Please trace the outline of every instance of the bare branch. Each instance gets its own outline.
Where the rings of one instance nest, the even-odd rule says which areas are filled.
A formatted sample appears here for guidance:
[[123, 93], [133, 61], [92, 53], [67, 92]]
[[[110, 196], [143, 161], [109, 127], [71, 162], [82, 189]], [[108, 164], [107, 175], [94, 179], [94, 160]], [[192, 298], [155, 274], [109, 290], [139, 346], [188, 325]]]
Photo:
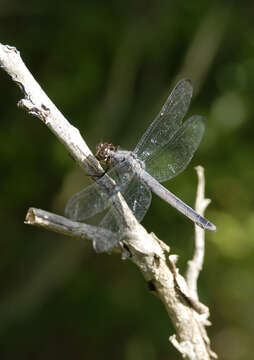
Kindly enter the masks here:
[[0, 60], [1, 66], [11, 77], [17, 84], [25, 95], [25, 98], [19, 101], [18, 105], [29, 111], [27, 112], [40, 118], [58, 138], [65, 146], [71, 154], [85, 170], [89, 173], [95, 174], [100, 171], [100, 167], [99, 163], [95, 161], [90, 150], [81, 136], [78, 130], [69, 123], [48, 97], [36, 81], [23, 62], [18, 51], [14, 47], [6, 46], [0, 44]]
[[[186, 279], [191, 296], [198, 301], [197, 281], [198, 281], [199, 274], [202, 269], [203, 265], [205, 250], [205, 231], [201, 228], [195, 225], [195, 239], [193, 259], [188, 261], [188, 265], [186, 273]], [[204, 169], [200, 166], [196, 166], [196, 170], [198, 178], [198, 183], [196, 199], [195, 208], [196, 211], [203, 216], [206, 209], [210, 202], [210, 199], [205, 199], [205, 186]]]
[[[190, 359], [210, 359], [209, 340], [201, 330], [204, 323], [204, 318], [200, 309], [197, 313], [195, 308], [187, 297], [182, 291], [184, 284], [184, 278], [181, 276], [182, 284], [176, 283], [176, 274], [178, 270], [172, 263], [169, 269], [165, 255], [169, 251], [169, 247], [160, 240], [153, 234], [147, 234], [144, 229], [144, 232], [136, 231], [128, 232], [123, 235], [122, 240], [126, 247], [119, 245], [119, 249], [122, 253], [122, 257], [127, 258], [137, 265], [148, 282], [153, 284], [153, 291], [162, 301], [176, 329], [177, 334], [170, 337], [172, 344], [182, 353], [183, 357]], [[26, 217], [26, 223], [32, 225], [40, 226], [47, 229], [73, 237], [85, 238], [94, 240], [94, 236], [105, 237], [115, 236], [110, 231], [81, 223], [74, 222], [60, 216], [38, 209], [30, 208]], [[115, 237], [116, 242], [119, 237]], [[196, 357], [192, 357], [194, 353]]]
[[82, 239], [88, 239], [94, 241], [104, 239], [107, 241], [111, 238], [111, 242], [115, 244], [115, 247], [119, 244], [118, 237], [117, 235], [106, 229], [70, 220], [66, 218], [43, 210], [34, 208], [30, 208], [27, 213], [25, 220], [25, 224], [33, 225], [37, 226], [42, 227], [48, 230], [60, 233], [67, 236], [74, 237]]
[[[105, 248], [98, 250], [107, 251], [117, 244], [117, 248], [121, 253], [123, 258], [127, 258], [137, 265], [144, 277], [149, 283], [154, 292], [162, 301], [171, 319], [176, 330], [176, 335], [171, 336], [170, 340], [181, 353], [184, 358], [200, 360], [215, 358], [215, 354], [210, 351], [209, 341], [204, 328], [204, 313], [191, 300], [184, 278], [180, 276], [172, 257], [168, 260], [166, 255], [169, 251], [168, 246], [161, 241], [153, 234], [148, 234], [144, 228], [139, 224], [120, 194], [116, 194], [110, 197], [111, 208], [118, 214], [120, 230], [117, 234], [100, 228], [71, 221], [62, 217], [34, 208], [29, 209], [26, 219], [27, 224], [39, 226], [70, 236], [91, 239], [97, 244], [99, 238]], [[30, 113], [40, 118], [66, 147], [72, 156], [87, 173], [95, 176], [102, 174], [102, 168], [89, 149], [77, 130], [67, 121], [39, 86], [24, 64], [17, 50], [13, 47], [0, 45], [0, 66], [9, 73], [13, 80], [19, 85], [25, 96], [18, 104], [24, 108]], [[101, 191], [107, 196], [111, 191], [115, 184], [108, 176], [103, 176], [105, 181], [102, 185]]]

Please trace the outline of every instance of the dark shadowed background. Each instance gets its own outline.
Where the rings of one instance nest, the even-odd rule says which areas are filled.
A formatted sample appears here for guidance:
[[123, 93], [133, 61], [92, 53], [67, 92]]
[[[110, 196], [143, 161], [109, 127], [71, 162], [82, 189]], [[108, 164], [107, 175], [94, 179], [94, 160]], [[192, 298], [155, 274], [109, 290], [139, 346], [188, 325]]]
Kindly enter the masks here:
[[[201, 300], [210, 307], [213, 326], [208, 330], [212, 341], [212, 348], [225, 360], [250, 360], [253, 356], [254, 312], [253, 308], [254, 290], [253, 282], [254, 266], [254, 170], [253, 166], [254, 106], [254, 5], [253, 1], [123, 1], [0, 1], [0, 42], [17, 47], [30, 70], [52, 100], [64, 114], [81, 132], [91, 149], [100, 141], [111, 141], [127, 149], [133, 148], [164, 102], [169, 92], [180, 78], [191, 77], [195, 92], [188, 115], [196, 114], [205, 115], [207, 119], [205, 136], [193, 160], [185, 172], [165, 185], [189, 204], [193, 205], [196, 191], [196, 176], [193, 167], [199, 164], [206, 168], [206, 193], [213, 201], [205, 215], [219, 227], [216, 234], [207, 233], [205, 265], [199, 283]], [[0, 262], [1, 291], [0, 306], [0, 356], [2, 360], [65, 359], [90, 359], [158, 360], [181, 359], [167, 339], [174, 331], [162, 304], [148, 290], [145, 281], [132, 263], [121, 261], [118, 256], [96, 255], [89, 244], [22, 224], [27, 210], [31, 206], [62, 214], [67, 200], [71, 195], [89, 183], [89, 179], [73, 162], [63, 147], [43, 123], [15, 106], [22, 94], [5, 73], [0, 71], [0, 148], [1, 190], [0, 213], [1, 235]], [[183, 274], [192, 252], [193, 236], [193, 224], [161, 200], [154, 196], [151, 207], [142, 224], [171, 246], [172, 252], [180, 255], [179, 265]]]

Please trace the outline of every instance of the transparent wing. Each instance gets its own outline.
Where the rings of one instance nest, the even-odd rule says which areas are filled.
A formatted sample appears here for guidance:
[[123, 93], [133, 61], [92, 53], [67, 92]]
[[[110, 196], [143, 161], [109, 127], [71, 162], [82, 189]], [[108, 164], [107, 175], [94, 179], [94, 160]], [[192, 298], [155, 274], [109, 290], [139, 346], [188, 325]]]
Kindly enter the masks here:
[[[138, 179], [134, 177], [134, 174], [130, 172], [126, 172], [126, 167], [124, 163], [120, 163], [106, 173], [113, 178], [116, 183], [114, 190], [110, 196], [103, 194], [103, 192], [99, 185], [101, 178], [95, 183], [88, 186], [79, 192], [73, 195], [66, 205], [65, 212], [66, 216], [76, 221], [84, 221], [107, 209], [110, 205], [110, 197], [114, 195], [119, 190], [125, 198], [129, 206], [140, 222], [143, 218], [151, 202], [151, 193]], [[111, 229], [112, 227], [106, 225], [106, 220], [103, 227]], [[113, 216], [113, 212], [110, 211], [111, 215], [109, 218]], [[116, 223], [115, 219], [114, 223]]]
[[99, 185], [102, 179], [98, 179], [98, 181], [88, 186], [72, 196], [68, 202], [65, 209], [65, 215], [73, 220], [80, 221], [84, 221], [107, 209], [110, 205], [109, 198], [117, 192], [121, 190], [130, 180], [131, 174], [124, 174], [122, 169], [123, 165], [120, 164], [115, 167], [106, 173], [115, 180], [116, 186], [113, 193], [109, 197], [107, 194], [103, 194], [102, 188]]
[[[144, 184], [135, 176], [133, 176], [132, 180], [125, 186], [121, 192], [125, 199], [129, 207], [132, 211], [139, 222], [143, 219], [150, 205], [152, 196], [150, 191], [145, 184]], [[99, 225], [116, 233], [119, 229], [119, 227], [113, 211], [114, 210], [110, 209], [105, 216]]]
[[79, 192], [73, 195], [67, 203], [65, 210], [65, 215], [69, 218], [76, 221], [84, 221], [89, 218], [101, 212], [107, 208], [109, 204], [101, 195], [100, 189], [96, 183], [88, 186]]
[[179, 173], [183, 171], [192, 159], [193, 155], [200, 143], [205, 129], [204, 118], [200, 116], [194, 116], [185, 121], [180, 129], [175, 133], [173, 138], [166, 144], [149, 157], [146, 162], [146, 171], [158, 181], [163, 182], [178, 175]]
[[184, 79], [179, 81], [171, 93], [157, 116], [148, 128], [135, 148], [134, 152], [141, 160], [146, 161], [153, 153], [158, 151], [162, 147], [170, 141], [178, 130], [187, 111], [191, 100], [193, 89], [189, 79]]

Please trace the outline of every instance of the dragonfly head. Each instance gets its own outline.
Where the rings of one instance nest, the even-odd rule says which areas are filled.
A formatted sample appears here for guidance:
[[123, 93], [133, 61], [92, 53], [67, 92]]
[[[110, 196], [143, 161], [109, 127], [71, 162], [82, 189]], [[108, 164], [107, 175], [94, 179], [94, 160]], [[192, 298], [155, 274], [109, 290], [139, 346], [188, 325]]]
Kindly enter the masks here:
[[96, 146], [96, 150], [95, 155], [98, 160], [107, 163], [110, 161], [110, 152], [115, 151], [118, 149], [111, 143], [100, 143]]

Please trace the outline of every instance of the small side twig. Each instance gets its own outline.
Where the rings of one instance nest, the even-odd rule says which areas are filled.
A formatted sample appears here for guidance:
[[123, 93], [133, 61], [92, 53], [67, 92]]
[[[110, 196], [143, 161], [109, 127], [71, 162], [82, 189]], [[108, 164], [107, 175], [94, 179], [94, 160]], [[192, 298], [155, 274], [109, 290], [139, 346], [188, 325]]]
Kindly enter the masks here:
[[103, 238], [106, 242], [110, 240], [117, 247], [119, 240], [118, 236], [110, 231], [106, 229], [74, 221], [47, 211], [39, 209], [33, 208], [29, 208], [25, 220], [25, 224], [37, 226], [44, 228], [48, 230], [60, 233], [67, 236], [79, 238], [84, 240], [101, 241]]
[[[198, 300], [198, 296], [197, 285], [198, 278], [203, 266], [205, 250], [205, 231], [201, 228], [195, 225], [195, 233], [194, 248], [194, 252], [192, 260], [188, 261], [188, 265], [186, 273], [186, 281], [191, 295], [194, 299]], [[205, 198], [205, 186], [204, 167], [198, 166], [194, 169], [196, 169], [198, 180], [197, 192], [196, 199], [195, 208], [196, 212], [200, 214], [200, 215], [204, 215], [205, 210], [209, 204], [210, 204], [211, 200]]]

